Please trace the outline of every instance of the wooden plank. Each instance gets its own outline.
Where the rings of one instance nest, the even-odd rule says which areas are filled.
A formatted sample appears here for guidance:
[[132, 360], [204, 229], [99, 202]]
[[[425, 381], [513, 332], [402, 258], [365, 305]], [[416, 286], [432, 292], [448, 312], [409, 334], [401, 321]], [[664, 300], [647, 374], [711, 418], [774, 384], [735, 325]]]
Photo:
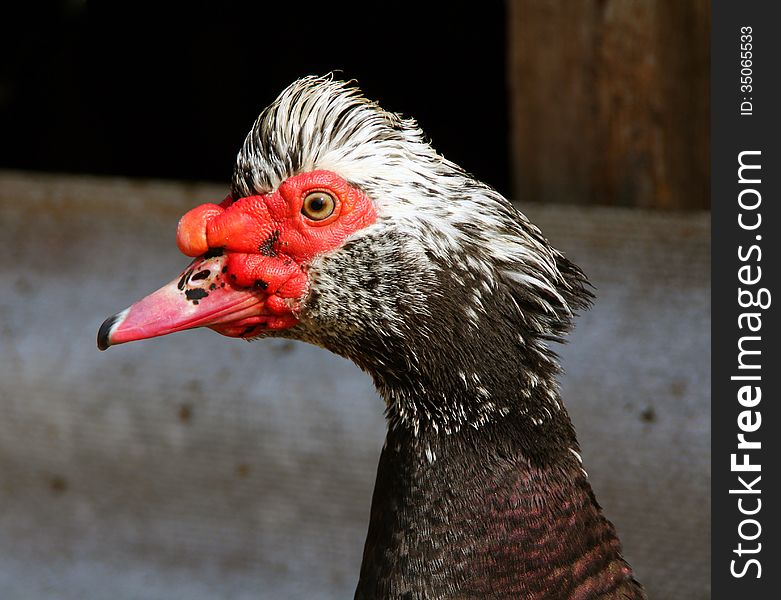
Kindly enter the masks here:
[[581, 204], [592, 203], [673, 209], [709, 208], [709, 46], [710, 4], [705, 0], [589, 0], [568, 4], [552, 0], [509, 0], [508, 5], [508, 79], [510, 91], [511, 145], [514, 194], [517, 199]]

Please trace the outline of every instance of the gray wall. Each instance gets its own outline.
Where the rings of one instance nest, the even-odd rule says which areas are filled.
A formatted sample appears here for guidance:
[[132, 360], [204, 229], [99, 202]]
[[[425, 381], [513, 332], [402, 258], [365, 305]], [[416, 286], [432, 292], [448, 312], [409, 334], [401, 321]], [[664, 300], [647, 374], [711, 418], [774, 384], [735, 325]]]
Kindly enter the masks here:
[[[319, 349], [284, 340], [247, 344], [200, 330], [97, 352], [94, 338], [101, 320], [174, 277], [187, 262], [175, 251], [174, 232], [178, 216], [198, 202], [221, 199], [226, 189], [217, 186], [0, 173], [0, 413], [0, 595], [5, 599], [352, 598], [364, 539], [376, 463], [384, 433], [381, 403], [367, 378], [352, 365]], [[707, 213], [664, 214], [623, 209], [523, 206], [551, 240], [583, 267], [597, 287], [597, 305], [581, 317], [569, 344], [561, 348], [564, 398], [578, 429], [585, 463], [600, 501], [624, 540], [625, 553], [653, 598], [691, 600], [709, 598], [709, 219]]]

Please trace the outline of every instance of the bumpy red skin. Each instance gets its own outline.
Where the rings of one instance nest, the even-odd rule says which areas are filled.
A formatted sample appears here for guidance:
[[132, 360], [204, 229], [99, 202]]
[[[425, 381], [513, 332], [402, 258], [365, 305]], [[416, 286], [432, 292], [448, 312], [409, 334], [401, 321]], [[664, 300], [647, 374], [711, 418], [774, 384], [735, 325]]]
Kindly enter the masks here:
[[[99, 329], [97, 341], [99, 349], [104, 350], [110, 346], [158, 336], [196, 327], [209, 327], [227, 336], [251, 338], [264, 331], [282, 330], [297, 325], [300, 306], [309, 288], [309, 267], [314, 257], [339, 248], [352, 234], [376, 221], [376, 212], [370, 198], [330, 171], [314, 171], [290, 177], [275, 192], [234, 200], [230, 196], [218, 204], [204, 204], [188, 212], [180, 221], [177, 233], [177, 244], [183, 253], [196, 258], [181, 276], [119, 313], [107, 319]], [[335, 204], [333, 213], [323, 220], [313, 220], [301, 213], [305, 196], [314, 191], [325, 192], [332, 196]]]
[[[333, 172], [319, 170], [293, 176], [281, 184], [275, 192], [233, 200], [229, 196], [220, 204], [204, 204], [189, 211], [180, 221], [177, 232], [177, 244], [185, 255], [197, 257], [211, 250], [222, 249], [227, 258], [227, 278], [230, 286], [265, 292], [264, 313], [278, 318], [263, 320], [267, 329], [284, 329], [297, 324], [296, 308], [305, 295], [309, 285], [307, 267], [317, 255], [336, 249], [352, 234], [374, 222], [376, 218], [376, 211], [370, 199]], [[309, 219], [301, 211], [304, 198], [313, 191], [328, 192], [335, 200], [335, 208], [330, 216], [320, 222]], [[213, 328], [226, 335], [241, 336], [246, 322], [218, 326]]]

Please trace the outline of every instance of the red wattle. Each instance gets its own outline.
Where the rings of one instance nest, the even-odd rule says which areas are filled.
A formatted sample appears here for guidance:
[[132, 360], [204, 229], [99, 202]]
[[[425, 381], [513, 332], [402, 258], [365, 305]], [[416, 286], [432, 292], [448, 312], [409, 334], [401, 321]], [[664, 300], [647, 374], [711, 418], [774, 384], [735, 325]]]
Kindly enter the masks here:
[[234, 252], [253, 253], [258, 252], [263, 241], [269, 237], [275, 228], [275, 221], [271, 218], [266, 203], [266, 199], [262, 196], [250, 196], [234, 202], [218, 216], [209, 221], [206, 227], [206, 236], [209, 247], [214, 248], [224, 248], [229, 251]]
[[227, 259], [228, 275], [232, 284], [241, 287], [263, 290], [269, 295], [278, 294], [287, 298], [297, 298], [305, 291], [307, 283], [307, 277], [298, 264], [293, 261], [256, 254], [229, 253]]
[[206, 253], [209, 249], [207, 238], [207, 224], [219, 215], [224, 212], [223, 208], [216, 204], [207, 203], [199, 206], [187, 212], [180, 220], [177, 229], [177, 245], [181, 252], [187, 256], [196, 257]]

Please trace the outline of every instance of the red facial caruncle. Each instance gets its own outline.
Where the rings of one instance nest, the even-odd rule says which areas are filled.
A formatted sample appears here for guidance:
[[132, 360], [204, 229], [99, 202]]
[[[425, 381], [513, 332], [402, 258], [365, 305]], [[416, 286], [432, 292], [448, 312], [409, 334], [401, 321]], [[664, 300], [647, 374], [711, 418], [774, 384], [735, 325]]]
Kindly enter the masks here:
[[231, 337], [254, 337], [264, 332], [290, 328], [298, 323], [298, 310], [309, 288], [308, 266], [316, 256], [339, 248], [352, 234], [374, 222], [376, 218], [375, 208], [367, 196], [333, 172], [320, 170], [295, 175], [283, 182], [275, 192], [233, 200], [230, 196], [218, 204], [204, 204], [193, 209], [182, 217], [177, 228], [177, 245], [184, 254], [196, 258], [177, 279], [104, 322], [98, 334], [99, 348], [197, 327], [206, 326]]

